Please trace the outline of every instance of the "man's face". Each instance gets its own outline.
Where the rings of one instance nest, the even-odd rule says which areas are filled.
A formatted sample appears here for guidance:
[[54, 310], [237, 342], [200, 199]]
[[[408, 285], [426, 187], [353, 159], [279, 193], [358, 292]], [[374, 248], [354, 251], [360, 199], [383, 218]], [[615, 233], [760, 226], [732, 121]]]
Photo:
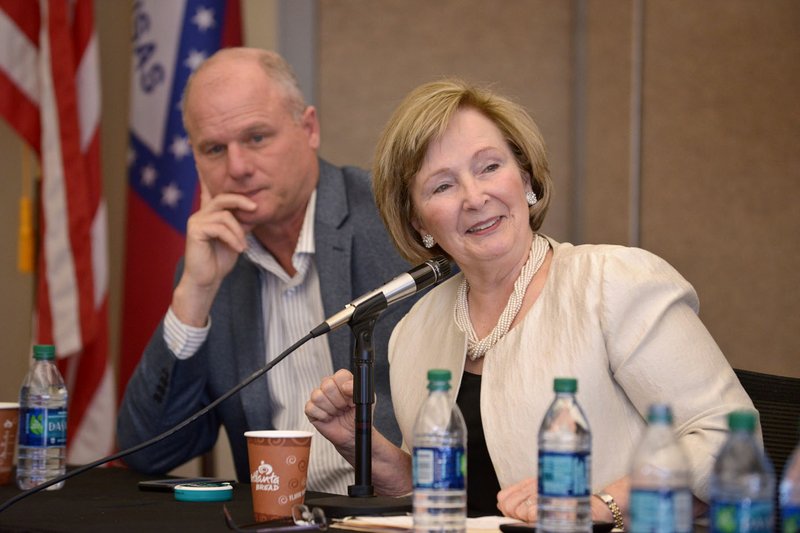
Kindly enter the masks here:
[[315, 109], [308, 106], [300, 117], [295, 117], [289, 109], [283, 88], [268, 78], [260, 66], [253, 61], [234, 59], [227, 62], [208, 65], [194, 80], [186, 105], [186, 122], [200, 179], [212, 197], [222, 193], [233, 193], [247, 196], [258, 205], [254, 212], [233, 211], [234, 215], [247, 230], [284, 224], [302, 217], [309, 196], [317, 184], [318, 164], [316, 152], [319, 146], [319, 129]]

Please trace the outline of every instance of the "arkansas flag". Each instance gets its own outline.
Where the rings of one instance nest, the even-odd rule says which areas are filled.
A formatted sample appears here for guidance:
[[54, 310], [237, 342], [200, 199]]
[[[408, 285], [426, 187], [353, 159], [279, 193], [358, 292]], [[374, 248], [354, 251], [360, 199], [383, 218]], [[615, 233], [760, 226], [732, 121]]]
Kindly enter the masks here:
[[126, 263], [119, 386], [120, 399], [147, 342], [169, 306], [175, 267], [184, 250], [187, 219], [195, 206], [197, 194], [197, 177], [190, 145], [182, 123], [180, 101], [188, 77], [203, 61], [223, 46], [233, 46], [241, 44], [241, 20], [238, 0], [136, 0], [133, 7], [129, 168]]
[[34, 342], [55, 345], [60, 369], [65, 378], [69, 394], [67, 461], [73, 464], [88, 463], [112, 452], [115, 420], [113, 374], [109, 366], [107, 326], [108, 279], [106, 206], [102, 194], [99, 139], [100, 101], [98, 42], [93, 23], [93, 5], [91, 0], [0, 0], [0, 113], [38, 155], [42, 172], [38, 201], [39, 223]]

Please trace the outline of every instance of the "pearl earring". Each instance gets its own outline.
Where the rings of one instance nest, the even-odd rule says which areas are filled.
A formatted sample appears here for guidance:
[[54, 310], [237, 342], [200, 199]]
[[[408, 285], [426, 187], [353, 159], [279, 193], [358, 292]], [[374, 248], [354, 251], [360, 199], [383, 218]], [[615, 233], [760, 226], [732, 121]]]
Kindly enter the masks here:
[[535, 205], [538, 201], [538, 199], [536, 193], [532, 191], [528, 191], [527, 193], [526, 191], [526, 200], [529, 206], [531, 206]]
[[422, 242], [425, 247], [429, 249], [433, 247], [435, 243], [434, 239], [431, 234], [426, 234], [422, 236]]

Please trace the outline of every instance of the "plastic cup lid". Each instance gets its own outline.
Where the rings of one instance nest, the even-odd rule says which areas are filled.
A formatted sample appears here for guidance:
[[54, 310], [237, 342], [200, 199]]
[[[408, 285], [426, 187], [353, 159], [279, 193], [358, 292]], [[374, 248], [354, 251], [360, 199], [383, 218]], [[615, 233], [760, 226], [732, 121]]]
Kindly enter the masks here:
[[175, 499], [179, 501], [198, 502], [221, 501], [227, 501], [232, 499], [233, 486], [227, 482], [191, 482], [174, 486], [174, 491]]

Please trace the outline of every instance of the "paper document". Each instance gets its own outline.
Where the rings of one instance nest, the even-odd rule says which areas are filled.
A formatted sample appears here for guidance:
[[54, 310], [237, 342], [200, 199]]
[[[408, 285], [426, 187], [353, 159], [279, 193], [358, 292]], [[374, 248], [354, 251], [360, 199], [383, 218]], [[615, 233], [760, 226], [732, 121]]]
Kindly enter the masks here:
[[[333, 523], [332, 527], [340, 527], [352, 530], [361, 530], [365, 531], [395, 533], [413, 530], [413, 520], [411, 515], [403, 515], [401, 516], [369, 516], [349, 517]], [[467, 531], [484, 532], [491, 531], [498, 532], [500, 524], [521, 522], [519, 520], [498, 516], [486, 516], [467, 519]]]

